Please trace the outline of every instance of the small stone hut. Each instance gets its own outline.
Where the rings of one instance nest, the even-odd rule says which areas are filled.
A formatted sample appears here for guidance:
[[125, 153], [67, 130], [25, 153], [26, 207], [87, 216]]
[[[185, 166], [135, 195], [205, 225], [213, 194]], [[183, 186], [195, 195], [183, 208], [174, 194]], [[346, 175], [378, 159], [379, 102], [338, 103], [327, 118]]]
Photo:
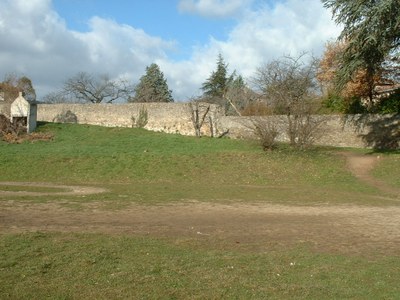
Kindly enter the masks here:
[[10, 114], [10, 118], [11, 122], [15, 124], [19, 123], [27, 128], [27, 133], [31, 133], [36, 129], [37, 123], [37, 102], [28, 101], [22, 96], [22, 92], [20, 92], [18, 97], [11, 103]]

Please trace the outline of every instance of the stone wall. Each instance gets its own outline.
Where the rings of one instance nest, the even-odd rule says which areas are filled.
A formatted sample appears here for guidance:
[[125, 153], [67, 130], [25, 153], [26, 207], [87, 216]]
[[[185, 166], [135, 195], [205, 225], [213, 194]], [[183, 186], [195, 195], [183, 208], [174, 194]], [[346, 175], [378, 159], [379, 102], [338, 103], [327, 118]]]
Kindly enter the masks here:
[[[38, 120], [49, 122], [75, 122], [81, 124], [88, 124], [112, 127], [135, 127], [141, 110], [146, 111], [148, 116], [147, 123], [144, 128], [154, 131], [160, 131], [168, 133], [177, 133], [185, 135], [194, 135], [194, 130], [189, 107], [187, 103], [134, 103], [130, 104], [38, 104]], [[218, 105], [210, 105], [210, 110], [209, 114], [212, 118], [213, 123], [223, 113]], [[210, 128], [209, 118], [206, 118], [203, 130], [203, 134], [209, 134]]]
[[[336, 115], [330, 115], [328, 116], [314, 116], [319, 125], [316, 134], [316, 144], [321, 145], [343, 147], [364, 147], [364, 143], [358, 131], [358, 127], [354, 124], [350, 122], [345, 122], [345, 120], [342, 116]], [[221, 119], [220, 125], [222, 130], [229, 130], [230, 135], [239, 138], [245, 138], [254, 137], [252, 119], [249, 117], [225, 117]], [[283, 142], [289, 142], [289, 138], [287, 134], [287, 130], [288, 124], [286, 116], [269, 116], [271, 117], [266, 117], [278, 130], [277, 140]]]
[[[148, 122], [145, 127], [149, 130], [186, 135], [194, 135], [195, 133], [191, 117], [191, 112], [187, 103], [146, 103], [140, 104], [38, 104], [38, 121], [57, 122], [74, 122], [82, 124], [89, 124], [114, 127], [134, 127], [139, 115], [139, 109], [145, 109], [148, 114]], [[320, 123], [316, 144], [322, 145], [344, 147], [354, 147], [361, 148], [374, 146], [383, 136], [383, 131], [389, 131], [384, 134], [398, 134], [392, 132], [400, 129], [400, 116], [371, 116], [366, 119], [361, 116], [326, 115], [328, 116], [314, 116]], [[236, 117], [224, 116], [224, 111], [216, 105], [212, 105], [209, 114], [210, 118], [206, 117], [202, 134], [209, 135], [212, 127], [215, 136], [225, 133], [230, 137], [235, 138], [248, 138], [253, 136], [251, 117]], [[278, 126], [280, 133], [277, 140], [284, 141], [289, 141], [286, 133], [287, 121], [286, 116], [270, 116], [271, 121]]]

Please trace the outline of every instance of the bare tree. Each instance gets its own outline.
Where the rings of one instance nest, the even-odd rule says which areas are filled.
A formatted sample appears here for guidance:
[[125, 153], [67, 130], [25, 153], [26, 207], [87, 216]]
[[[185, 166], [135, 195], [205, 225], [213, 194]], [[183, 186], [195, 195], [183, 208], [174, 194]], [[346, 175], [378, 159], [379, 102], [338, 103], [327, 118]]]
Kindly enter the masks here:
[[111, 103], [117, 99], [127, 100], [133, 92], [133, 87], [125, 80], [119, 79], [111, 80], [108, 75], [94, 76], [84, 72], [81, 72], [66, 81], [62, 92], [67, 95], [74, 96], [77, 100], [94, 103]]
[[320, 123], [322, 118], [316, 119], [310, 116], [316, 112], [317, 105], [316, 96], [317, 85], [316, 80], [317, 61], [313, 57], [307, 61], [304, 54], [296, 58], [288, 56], [270, 62], [257, 70], [257, 73], [254, 79], [254, 83], [262, 93], [275, 114], [283, 114], [287, 116], [288, 127], [287, 132], [291, 145], [299, 148], [303, 148], [313, 143]]
[[[201, 137], [201, 130], [210, 111], [211, 104], [202, 102], [197, 99], [192, 99], [188, 104], [188, 108], [191, 118], [192, 123], [195, 130], [195, 134], [197, 137]], [[213, 135], [213, 129], [211, 124], [211, 135]]]

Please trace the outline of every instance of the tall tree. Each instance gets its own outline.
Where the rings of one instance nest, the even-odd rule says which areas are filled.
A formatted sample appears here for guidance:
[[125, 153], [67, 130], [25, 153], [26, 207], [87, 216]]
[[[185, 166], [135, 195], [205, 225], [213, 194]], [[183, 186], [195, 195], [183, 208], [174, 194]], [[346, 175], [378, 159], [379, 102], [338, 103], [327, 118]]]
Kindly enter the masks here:
[[59, 97], [62, 97], [70, 95], [81, 101], [95, 103], [111, 103], [117, 99], [126, 100], [133, 90], [126, 80], [119, 79], [115, 80], [110, 79], [108, 75], [95, 76], [84, 72], [80, 72], [65, 82], [64, 88]]
[[221, 54], [219, 54], [217, 61], [217, 66], [216, 70], [212, 72], [209, 78], [203, 83], [202, 88], [205, 96], [212, 97], [216, 97], [223, 98], [226, 92], [229, 85], [233, 78], [233, 76], [228, 76], [227, 73], [228, 66], [225, 62]]
[[369, 88], [369, 97], [372, 101], [376, 74], [381, 72], [382, 65], [390, 54], [396, 59], [399, 59], [400, 33], [400, 4], [398, 0], [321, 0], [325, 7], [332, 9], [334, 18], [337, 24], [342, 24], [344, 28], [340, 36], [341, 40], [346, 41], [347, 45], [343, 53], [341, 60], [341, 64], [338, 71], [338, 77], [337, 86], [341, 88], [355, 76], [359, 70], [365, 70], [367, 81]]
[[329, 42], [326, 44], [324, 53], [319, 62], [317, 77], [320, 84], [324, 99], [323, 102], [326, 107], [334, 111], [349, 113], [357, 113], [367, 109], [361, 105], [361, 99], [366, 99], [369, 95], [369, 87], [365, 70], [361, 69], [356, 72], [351, 81], [347, 82], [339, 91], [335, 87], [335, 81], [341, 62], [341, 57], [346, 47], [346, 43], [341, 41], [337, 41], [333, 42]]
[[146, 73], [140, 79], [139, 83], [135, 89], [135, 96], [128, 101], [130, 102], [173, 102], [172, 91], [168, 87], [167, 81], [164, 77], [164, 75], [157, 64], [154, 63], [147, 67], [146, 68]]
[[225, 107], [227, 115], [228, 114], [232, 113], [240, 115], [240, 110], [244, 108], [246, 105], [248, 90], [243, 78], [241, 75], [237, 75], [235, 70], [231, 75], [228, 75], [228, 64], [226, 64], [221, 54], [218, 55], [216, 70], [212, 72], [209, 78], [202, 85], [204, 100], [208, 102], [218, 104]]

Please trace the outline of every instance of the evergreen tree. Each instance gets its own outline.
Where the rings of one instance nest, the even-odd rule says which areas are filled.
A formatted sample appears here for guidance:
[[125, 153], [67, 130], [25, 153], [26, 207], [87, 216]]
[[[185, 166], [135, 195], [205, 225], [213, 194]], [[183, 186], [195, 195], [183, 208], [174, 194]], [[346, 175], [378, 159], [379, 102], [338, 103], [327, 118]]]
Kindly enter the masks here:
[[397, 63], [400, 57], [399, 53], [400, 41], [400, 5], [399, 0], [382, 0], [378, 1], [364, 0], [322, 0], [325, 7], [332, 9], [335, 20], [338, 24], [345, 25], [340, 38], [347, 43], [338, 72], [338, 88], [343, 87], [347, 82], [351, 81], [355, 74], [361, 70], [365, 70], [370, 89], [369, 96], [371, 100], [374, 86], [374, 79], [382, 70], [382, 65], [390, 55]]
[[216, 70], [212, 72], [209, 78], [202, 84], [203, 96], [202, 101], [217, 104], [225, 108], [226, 113], [229, 115], [241, 115], [241, 111], [247, 104], [247, 93], [248, 89], [241, 75], [237, 75], [235, 70], [231, 75], [228, 76], [228, 64], [225, 63], [221, 54], [218, 54], [217, 65]]
[[162, 72], [157, 64], [154, 63], [147, 67], [146, 68], [146, 73], [140, 79], [139, 83], [135, 89], [135, 96], [128, 101], [130, 102], [173, 102], [172, 92], [168, 87], [167, 82]]
[[202, 88], [205, 96], [212, 97], [224, 98], [226, 92], [229, 85], [233, 78], [233, 76], [227, 77], [227, 71], [228, 65], [224, 61], [224, 60], [221, 54], [219, 54], [217, 62], [217, 67], [216, 71], [213, 71], [209, 78], [203, 83]]

